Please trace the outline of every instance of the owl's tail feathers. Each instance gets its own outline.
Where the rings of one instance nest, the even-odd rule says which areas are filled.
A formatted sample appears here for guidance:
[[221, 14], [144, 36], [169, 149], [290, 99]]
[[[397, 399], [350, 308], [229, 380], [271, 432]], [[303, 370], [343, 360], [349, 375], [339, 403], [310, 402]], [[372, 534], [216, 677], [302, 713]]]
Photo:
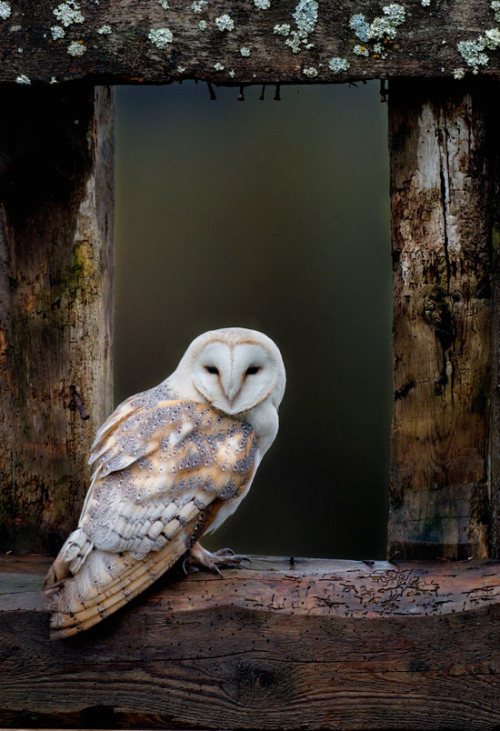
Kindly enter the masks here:
[[78, 572], [85, 561], [93, 546], [87, 535], [81, 528], [78, 528], [71, 533], [65, 542], [50, 569], [45, 579], [42, 589], [43, 593], [47, 592], [60, 584], [64, 580]]
[[[169, 542], [160, 551], [152, 551], [142, 559], [134, 558], [129, 552], [117, 553], [106, 552], [95, 548], [88, 553], [86, 560], [75, 575], [69, 574], [65, 577], [49, 584], [52, 568], [47, 577], [43, 590], [49, 609], [52, 613], [50, 623], [50, 639], [58, 639], [72, 636], [89, 628], [116, 611], [149, 586], [171, 567], [187, 550], [184, 536], [179, 535]], [[57, 567], [53, 574], [57, 575]]]

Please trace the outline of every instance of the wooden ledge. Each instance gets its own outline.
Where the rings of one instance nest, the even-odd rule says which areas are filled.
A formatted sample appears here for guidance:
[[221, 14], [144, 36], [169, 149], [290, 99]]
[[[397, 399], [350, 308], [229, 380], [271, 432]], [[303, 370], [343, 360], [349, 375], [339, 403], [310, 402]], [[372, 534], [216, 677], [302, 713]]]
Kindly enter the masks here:
[[0, 726], [114, 727], [282, 729], [493, 729], [500, 723], [497, 662], [499, 655], [500, 563], [491, 561], [375, 563], [308, 559], [254, 558], [250, 568], [226, 571], [222, 580], [202, 572], [183, 577], [175, 573], [113, 617], [86, 633], [64, 641], [48, 641], [48, 619], [38, 591], [49, 560], [38, 557], [4, 557], [0, 559]]

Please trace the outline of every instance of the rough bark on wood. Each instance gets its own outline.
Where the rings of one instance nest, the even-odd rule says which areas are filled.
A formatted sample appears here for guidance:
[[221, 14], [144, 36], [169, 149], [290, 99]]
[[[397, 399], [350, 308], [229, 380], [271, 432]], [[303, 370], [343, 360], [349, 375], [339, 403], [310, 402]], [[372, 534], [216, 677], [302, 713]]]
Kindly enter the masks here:
[[77, 3], [41, 3], [36, 0], [17, 0], [3, 5], [0, 21], [0, 81], [25, 83], [39, 81], [87, 79], [96, 83], [166, 83], [173, 80], [191, 78], [205, 79], [217, 83], [329, 82], [400, 76], [449, 77], [467, 72], [498, 76], [500, 72], [500, 45], [495, 34], [487, 37], [486, 32], [499, 28], [498, 14], [487, 0], [453, 0], [441, 3], [406, 0], [402, 3], [391, 3], [384, 0], [307, 0], [283, 0], [266, 5], [250, 0], [214, 0], [209, 3], [172, 0], [167, 3], [126, 0], [110, 3], [81, 0]]
[[492, 171], [491, 158], [497, 127], [493, 98], [498, 97], [498, 86], [479, 83], [465, 87], [443, 82], [390, 82], [390, 131], [393, 259], [394, 263], [394, 373], [395, 397], [393, 421], [389, 552], [407, 558], [449, 558], [484, 557], [489, 555], [491, 522], [489, 472], [492, 298], [490, 276]]
[[490, 150], [493, 174], [492, 182], [494, 186], [492, 198], [493, 202], [492, 229], [492, 276], [493, 288], [492, 371], [492, 386], [491, 393], [492, 397], [491, 416], [491, 481], [490, 500], [491, 522], [491, 557], [500, 559], [500, 144], [497, 143], [496, 148]]
[[111, 407], [111, 293], [113, 204], [112, 105], [109, 89], [67, 85], [48, 89], [2, 88], [2, 112], [0, 124], [0, 550], [54, 551], [76, 522], [88, 483], [87, 459], [93, 434]]
[[31, 726], [282, 729], [464, 729], [495, 729], [499, 723], [498, 684], [500, 585], [498, 562], [366, 564], [361, 562], [296, 559], [292, 567], [288, 559], [254, 558], [252, 568], [226, 571], [222, 580], [204, 572], [181, 578], [171, 575], [118, 614], [84, 634], [64, 641], [48, 641], [48, 615], [41, 609], [39, 590], [44, 562], [0, 558], [0, 644], [2, 656], [0, 675], [0, 725]]

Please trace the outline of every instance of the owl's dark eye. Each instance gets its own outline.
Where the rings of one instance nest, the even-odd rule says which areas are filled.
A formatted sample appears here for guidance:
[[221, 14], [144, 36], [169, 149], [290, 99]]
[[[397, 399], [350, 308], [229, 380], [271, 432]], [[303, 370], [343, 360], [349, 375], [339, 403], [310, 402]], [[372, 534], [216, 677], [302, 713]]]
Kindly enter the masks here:
[[260, 371], [262, 367], [258, 366], [251, 366], [247, 368], [246, 373], [247, 377], [249, 375], [254, 375]]
[[219, 375], [219, 371], [217, 367], [213, 366], [206, 365], [205, 368], [208, 373], [212, 374]]

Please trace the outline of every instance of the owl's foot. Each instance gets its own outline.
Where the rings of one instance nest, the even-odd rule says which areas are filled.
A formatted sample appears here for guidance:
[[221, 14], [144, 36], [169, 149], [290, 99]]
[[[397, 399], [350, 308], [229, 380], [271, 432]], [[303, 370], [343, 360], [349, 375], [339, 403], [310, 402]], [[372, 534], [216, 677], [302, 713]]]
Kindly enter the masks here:
[[233, 567], [237, 566], [244, 561], [252, 562], [248, 556], [235, 554], [230, 548], [224, 548], [212, 553], [203, 548], [197, 541], [191, 549], [189, 556], [185, 560], [183, 566], [185, 573], [188, 565], [194, 565], [212, 572], [222, 577], [220, 568], [227, 567]]

